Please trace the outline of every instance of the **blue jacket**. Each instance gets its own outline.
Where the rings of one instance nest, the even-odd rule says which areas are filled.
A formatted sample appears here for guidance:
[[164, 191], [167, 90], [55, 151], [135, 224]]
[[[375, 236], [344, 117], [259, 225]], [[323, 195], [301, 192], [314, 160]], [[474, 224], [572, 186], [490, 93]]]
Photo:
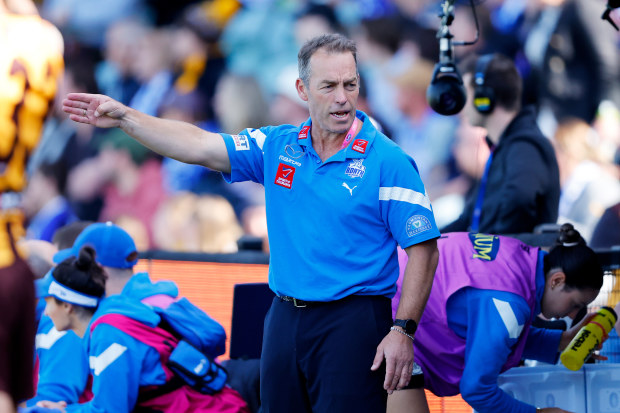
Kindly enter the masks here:
[[121, 293], [123, 295], [139, 301], [151, 296], [159, 294], [167, 295], [174, 298], [178, 297], [179, 293], [178, 288], [174, 282], [170, 281], [158, 281], [154, 283], [150, 280], [148, 273], [142, 272], [133, 275], [123, 289]]
[[106, 324], [99, 324], [90, 335], [91, 324], [104, 314], [121, 314], [141, 322], [148, 326], [156, 327], [161, 318], [149, 307], [129, 297], [122, 295], [116, 295], [104, 299], [93, 317], [85, 335], [83, 342], [89, 356], [90, 367], [94, 377], [93, 384], [94, 397], [89, 403], [67, 406], [67, 412], [113, 412], [118, 413], [131, 412], [136, 405], [139, 387], [150, 385], [163, 385], [166, 381], [166, 376], [161, 364], [159, 353], [153, 348], [137, 340], [116, 328]]
[[89, 373], [88, 358], [80, 338], [72, 331], [60, 331], [56, 330], [50, 317], [42, 314], [38, 326], [35, 344], [35, 350], [39, 363], [38, 382], [35, 396], [26, 402], [27, 406], [33, 406], [40, 400], [65, 401], [70, 404], [77, 403], [86, 386]]

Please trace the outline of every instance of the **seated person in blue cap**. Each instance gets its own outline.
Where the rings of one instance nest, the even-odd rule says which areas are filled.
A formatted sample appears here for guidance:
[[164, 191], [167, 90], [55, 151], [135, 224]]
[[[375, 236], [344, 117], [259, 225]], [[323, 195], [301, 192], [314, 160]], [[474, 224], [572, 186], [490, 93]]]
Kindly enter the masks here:
[[82, 231], [73, 244], [72, 248], [62, 250], [54, 256], [54, 262], [59, 262], [71, 256], [76, 257], [83, 246], [90, 246], [95, 250], [97, 263], [102, 266], [106, 276], [105, 293], [107, 297], [120, 294], [129, 298], [158, 309], [166, 309], [172, 304], [180, 301], [187, 305], [182, 308], [201, 313], [196, 315], [205, 321], [204, 330], [208, 331], [209, 350], [207, 354], [214, 359], [225, 352], [226, 333], [223, 327], [185, 299], [179, 297], [178, 287], [171, 281], [162, 281], [152, 282], [146, 272], [134, 273], [133, 267], [138, 263], [138, 253], [134, 240], [126, 231], [111, 222], [91, 224]]
[[162, 294], [172, 297], [178, 296], [178, 289], [173, 282], [165, 282], [151, 283], [146, 273], [133, 274], [133, 268], [138, 261], [138, 252], [134, 241], [128, 233], [118, 226], [110, 223], [94, 223], [85, 228], [76, 239], [72, 247], [58, 252], [54, 257], [54, 262], [59, 263], [71, 256], [76, 257], [82, 247], [87, 245], [95, 249], [97, 262], [103, 267], [106, 276], [105, 295], [108, 296], [131, 292], [133, 297], [139, 300], [154, 294]]
[[[50, 316], [59, 331], [72, 330], [84, 340], [94, 377], [93, 384], [94, 399], [84, 404], [68, 405], [64, 402], [41, 401], [37, 404], [43, 407], [54, 408], [69, 412], [77, 411], [100, 412], [130, 412], [137, 408], [146, 408], [163, 412], [193, 411], [200, 412], [247, 412], [247, 407], [239, 395], [233, 390], [227, 387], [212, 395], [199, 393], [183, 383], [173, 386], [167, 385], [173, 382], [175, 376], [162, 358], [162, 351], [127, 333], [110, 321], [110, 317], [130, 320], [133, 327], [141, 330], [148, 339], [162, 331], [158, 326], [161, 320], [159, 315], [150, 307], [127, 296], [120, 294], [111, 296], [104, 299], [106, 276], [102, 267], [96, 262], [94, 249], [87, 245], [78, 251], [77, 256], [71, 256], [60, 263], [47, 279], [46, 313]], [[174, 344], [174, 336], [169, 336], [169, 342]]]

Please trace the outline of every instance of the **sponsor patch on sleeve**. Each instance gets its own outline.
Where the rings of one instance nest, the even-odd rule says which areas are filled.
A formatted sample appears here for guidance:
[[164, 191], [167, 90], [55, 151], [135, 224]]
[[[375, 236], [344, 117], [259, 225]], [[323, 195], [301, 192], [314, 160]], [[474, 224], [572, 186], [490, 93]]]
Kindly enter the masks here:
[[292, 166], [283, 163], [279, 163], [277, 171], [275, 180], [274, 184], [290, 189], [292, 186], [293, 179], [295, 172], [295, 168]]
[[410, 217], [407, 221], [406, 226], [406, 230], [408, 237], [412, 237], [419, 234], [432, 229], [431, 223], [428, 218], [422, 215], [415, 215]]
[[360, 153], [365, 153], [368, 142], [367, 140], [359, 139], [355, 139], [352, 145], [352, 149]]
[[234, 141], [236, 151], [250, 150], [250, 146], [249, 141], [247, 136], [243, 135], [232, 135], [232, 137]]

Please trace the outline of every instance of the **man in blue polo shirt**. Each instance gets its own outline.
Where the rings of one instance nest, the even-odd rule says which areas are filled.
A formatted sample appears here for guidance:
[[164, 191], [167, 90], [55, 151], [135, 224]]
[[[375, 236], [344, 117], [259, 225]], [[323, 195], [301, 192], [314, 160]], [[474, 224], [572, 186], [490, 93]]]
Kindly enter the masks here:
[[[139, 141], [165, 156], [219, 170], [229, 182], [253, 180], [265, 186], [271, 260], [269, 275], [270, 286], [277, 295], [266, 318], [261, 369], [261, 402], [265, 412], [385, 411], [387, 394], [408, 384], [413, 370], [413, 353], [411, 341], [429, 294], [438, 258], [436, 239], [439, 235], [429, 201], [413, 160], [373, 127], [366, 114], [355, 110], [360, 87], [355, 44], [341, 35], [323, 35], [308, 41], [299, 52], [300, 79], [296, 81], [298, 96], [309, 104], [310, 120], [298, 127], [287, 125], [244, 130], [237, 135], [213, 134], [187, 124], [150, 117], [101, 95], [69, 94], [62, 107], [74, 121], [102, 127], [119, 127]], [[404, 248], [409, 258], [397, 319], [391, 319], [389, 297], [393, 296], [398, 275], [397, 244]]]

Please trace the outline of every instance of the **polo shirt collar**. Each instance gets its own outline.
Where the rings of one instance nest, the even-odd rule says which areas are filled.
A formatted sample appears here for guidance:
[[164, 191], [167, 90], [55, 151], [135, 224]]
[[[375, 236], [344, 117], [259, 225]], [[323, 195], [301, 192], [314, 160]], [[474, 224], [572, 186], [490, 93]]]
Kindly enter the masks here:
[[[338, 161], [343, 161], [347, 159], [363, 158], [367, 157], [376, 135], [377, 131], [367, 115], [363, 112], [358, 110], [356, 113], [357, 118], [363, 122], [362, 127], [356, 136], [352, 140], [346, 148], [333, 155], [329, 160]], [[302, 124], [298, 137], [298, 143], [303, 147], [312, 147], [312, 142], [310, 132], [312, 122], [310, 118]]]

